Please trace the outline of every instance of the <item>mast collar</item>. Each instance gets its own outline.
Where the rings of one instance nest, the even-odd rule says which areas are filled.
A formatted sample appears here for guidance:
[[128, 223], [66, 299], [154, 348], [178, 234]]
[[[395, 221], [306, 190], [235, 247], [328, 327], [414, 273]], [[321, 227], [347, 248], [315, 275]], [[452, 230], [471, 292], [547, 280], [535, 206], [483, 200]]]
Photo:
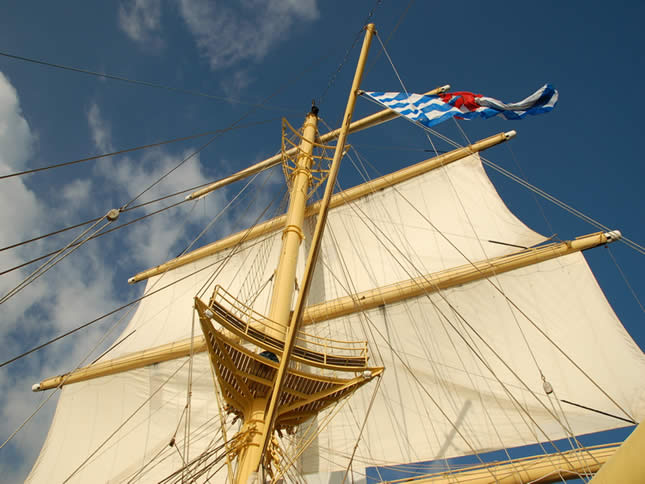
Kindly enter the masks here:
[[611, 230], [613, 231], [605, 232], [604, 235], [607, 239], [607, 243], [613, 242], [622, 238], [622, 233], [618, 230]]

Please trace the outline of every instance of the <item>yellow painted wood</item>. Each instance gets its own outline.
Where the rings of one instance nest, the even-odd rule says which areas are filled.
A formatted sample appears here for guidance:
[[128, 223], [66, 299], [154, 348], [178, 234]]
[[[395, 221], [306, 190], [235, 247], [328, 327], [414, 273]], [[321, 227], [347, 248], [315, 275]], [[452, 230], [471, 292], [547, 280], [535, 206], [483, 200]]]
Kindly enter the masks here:
[[[236, 173], [213, 183], [205, 187], [190, 194], [186, 198], [191, 200], [199, 198], [215, 190], [274, 166], [280, 163], [282, 159], [282, 153], [271, 157]], [[352, 123], [349, 128], [349, 133], [355, 132], [375, 126], [399, 117], [400, 114], [390, 109], [385, 109], [369, 116], [363, 118]], [[319, 143], [323, 144], [338, 138], [341, 130], [342, 129], [338, 128], [319, 137]], [[443, 86], [424, 93], [426, 95], [434, 95], [443, 92], [447, 86]], [[297, 153], [297, 148], [293, 147], [285, 152], [286, 155], [293, 155]]]
[[[383, 189], [410, 179], [445, 165], [459, 160], [477, 152], [482, 151], [505, 141], [511, 137], [510, 133], [500, 133], [467, 146], [426, 160], [392, 173], [341, 192], [333, 196], [329, 207], [334, 208]], [[214, 254], [234, 246], [242, 241], [248, 241], [284, 227], [286, 214], [257, 225], [249, 230], [244, 230], [236, 233], [140, 273], [129, 279], [129, 283], [135, 283]], [[305, 217], [313, 216], [319, 209], [319, 202], [307, 206]]]
[[641, 484], [645, 483], [645, 426], [641, 422], [632, 433], [622, 444], [615, 453], [600, 469], [590, 482], [592, 484]]
[[[303, 230], [302, 230], [311, 179], [311, 167], [313, 160], [312, 156], [317, 130], [318, 115], [312, 112], [306, 116], [295, 170], [292, 175], [291, 191], [282, 240], [282, 245], [279, 262], [275, 274], [273, 290], [269, 313], [269, 319], [285, 326], [288, 324], [295, 285], [295, 280], [299, 249], [302, 239]], [[282, 339], [284, 335], [267, 327], [267, 334], [277, 339]]]
[[[572, 241], [561, 242], [524, 250], [502, 257], [470, 264], [386, 286], [350, 296], [343, 297], [307, 307], [303, 316], [303, 326], [374, 308], [384, 304], [390, 304], [441, 289], [445, 289], [554, 258], [606, 244], [610, 241], [604, 233], [595, 233], [579, 237]], [[35, 389], [44, 390], [55, 388], [62, 383], [68, 384], [117, 373], [177, 358], [188, 356], [190, 352], [190, 338], [129, 355], [106, 362], [89, 366], [67, 374], [43, 380]], [[206, 351], [205, 340], [201, 336], [195, 339], [195, 353]]]
[[523, 250], [509, 255], [465, 265], [416, 278], [353, 295], [309, 306], [303, 319], [303, 324], [311, 324], [393, 303], [425, 294], [452, 287], [531, 265], [551, 259], [605, 244], [609, 241], [604, 233], [600, 232], [579, 237], [574, 240]]
[[[459, 482], [471, 484], [523, 484], [531, 482], [548, 483], [559, 482], [570, 479], [578, 478], [580, 474], [595, 473], [616, 451], [618, 444], [611, 445], [572, 450], [557, 454], [540, 455], [497, 464], [491, 463], [487, 465], [474, 466], [465, 470], [433, 474], [415, 479], [403, 479], [399, 481], [389, 481], [390, 483], [405, 482], [417, 484], [445, 484]], [[615, 484], [628, 482], [641, 483], [645, 481], [631, 481], [613, 480], [608, 482]]]
[[[96, 363], [62, 375], [46, 379], [35, 386], [33, 390], [46, 390], [56, 388], [62, 384], [66, 385], [123, 372], [174, 359], [188, 356], [190, 352], [191, 341], [189, 337], [188, 339], [147, 349], [108, 361]], [[195, 337], [193, 352], [198, 353], [208, 350], [203, 336]]]
[[309, 251], [298, 296], [289, 325], [279, 369], [276, 376], [268, 407], [265, 414], [264, 427], [259, 441], [261, 450], [259, 455], [249, 456], [249, 463], [239, 461], [239, 468], [245, 467], [236, 478], [236, 482], [246, 484], [250, 472], [258, 471], [261, 464], [261, 458], [265, 453], [272, 438], [274, 426], [278, 413], [277, 409], [280, 396], [290, 362], [290, 356], [296, 340], [313, 274], [317, 260], [326, 223], [330, 202], [336, 181], [355, 104], [372, 38], [375, 33], [374, 24], [368, 24], [361, 51], [355, 73], [333, 159], [329, 172]]

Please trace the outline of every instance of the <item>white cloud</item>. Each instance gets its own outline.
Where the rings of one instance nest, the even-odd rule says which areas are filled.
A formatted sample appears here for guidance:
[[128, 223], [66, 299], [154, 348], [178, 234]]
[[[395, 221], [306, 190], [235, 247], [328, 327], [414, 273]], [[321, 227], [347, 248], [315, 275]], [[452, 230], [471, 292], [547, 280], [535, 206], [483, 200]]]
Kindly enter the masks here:
[[[185, 203], [165, 214], [156, 215], [135, 224], [127, 230], [126, 240], [132, 249], [129, 253], [129, 258], [140, 266], [151, 267], [177, 255], [186, 242], [187, 223], [202, 225], [216, 213], [222, 194], [212, 194], [200, 203], [208, 207], [190, 214], [196, 202]], [[135, 198], [145, 189], [168, 173], [182, 161], [192, 154], [191, 150], [173, 154], [163, 149], [149, 149], [136, 158], [125, 156], [106, 160], [97, 167], [97, 174], [107, 178], [121, 191], [122, 197], [119, 203]], [[140, 203], [206, 183], [210, 180], [203, 175], [199, 155], [194, 155], [170, 175], [164, 178], [134, 203]], [[88, 122], [97, 147], [101, 150], [110, 150], [112, 146], [110, 125], [102, 118], [99, 106], [94, 103], [88, 113]], [[164, 204], [152, 204], [141, 209], [144, 214], [160, 209]], [[166, 205], [180, 201], [181, 197], [167, 201]], [[137, 212], [136, 216], [141, 216], [142, 212]]]
[[239, 70], [226, 77], [221, 81], [220, 86], [225, 95], [230, 98], [236, 98], [241, 97], [240, 93], [244, 91], [251, 82], [251, 78], [246, 70]]
[[[185, 229], [187, 225], [193, 232], [217, 214], [224, 194], [212, 194], [203, 200], [183, 204], [170, 212], [151, 217], [119, 233], [117, 237], [109, 236], [89, 242], [37, 281], [2, 306], [0, 322], [0, 354], [10, 357], [118, 307], [132, 297], [117, 294], [116, 286], [123, 288], [125, 277], [117, 272], [124, 260], [149, 267], [176, 255], [188, 242]], [[38, 176], [5, 180], [0, 191], [0, 224], [12, 230], [0, 230], [0, 244], [4, 246], [69, 224], [85, 217], [80, 215], [90, 199], [93, 205], [109, 208], [109, 203], [120, 204], [132, 198], [184, 159], [191, 151], [174, 153], [158, 148], [133, 157], [125, 156], [105, 160], [94, 168], [94, 180], [66, 178], [55, 190], [31, 190], [31, 184], [39, 180]], [[74, 368], [114, 321], [106, 321], [84, 330], [76, 337], [67, 338], [8, 367], [0, 375], [0, 436], [9, 436], [39, 404], [44, 395], [30, 392], [30, 386], [45, 377], [56, 375]], [[0, 73], [0, 170], [7, 172], [26, 167], [34, 155], [35, 138], [21, 111], [16, 89]], [[18, 482], [24, 478], [39, 452], [54, 409], [54, 402], [50, 402], [16, 437], [0, 454], [0, 467], [11, 467], [11, 472], [2, 476], [10, 482]], [[207, 182], [198, 155], [194, 157], [148, 192], [140, 202]], [[0, 268], [7, 268], [64, 245], [74, 236], [67, 233], [51, 241], [47, 239], [16, 250], [0, 252]], [[113, 145], [111, 125], [102, 116], [100, 106], [94, 102], [86, 112], [92, 138], [99, 152], [112, 151]], [[15, 285], [38, 265], [33, 265], [0, 278], [3, 293]], [[159, 208], [156, 204], [131, 215], [137, 216]], [[9, 462], [14, 459], [21, 464], [12, 467]]]
[[112, 137], [111, 128], [107, 123], [105, 123], [101, 115], [99, 106], [95, 103], [92, 103], [87, 113], [88, 121], [93, 141], [98, 149], [103, 153], [114, 151], [111, 142]]
[[76, 179], [63, 187], [62, 196], [65, 201], [67, 211], [76, 211], [89, 200], [92, 184], [91, 180], [85, 179]]
[[[102, 247], [97, 243], [90, 243], [73, 254], [24, 290], [2, 304], [0, 323], [0, 353], [5, 359], [93, 318], [119, 305], [113, 287], [114, 267], [104, 262]], [[49, 190], [32, 191], [31, 184], [38, 182], [39, 174], [28, 177], [19, 177], [3, 180], [0, 196], [0, 247], [40, 235], [54, 227], [58, 228], [80, 218], [71, 200], [75, 200], [78, 208], [89, 194], [90, 181], [78, 179], [61, 183], [52, 196]], [[83, 337], [66, 339], [56, 343], [51, 352], [44, 351], [4, 368], [0, 376], [0, 435], [7, 438], [39, 404], [44, 395], [31, 393], [30, 386], [41, 378], [72, 369], [96, 342], [107, 325], [83, 331]], [[25, 169], [35, 153], [36, 139], [21, 110], [17, 90], [4, 75], [0, 72], [0, 174]], [[15, 482], [22, 480], [40, 450], [54, 407], [55, 400], [38, 413], [33, 421], [20, 432], [0, 454], [0, 468], [11, 470], [2, 476], [4, 481]], [[55, 240], [45, 240], [0, 252], [0, 269], [7, 269], [65, 244], [72, 236], [67, 234]], [[0, 278], [0, 291], [3, 295], [18, 284], [40, 264], [36, 263], [6, 274]], [[107, 146], [109, 131], [103, 131], [102, 138], [97, 131], [97, 140]]]
[[25, 167], [26, 162], [31, 154], [33, 149], [34, 139], [28, 123], [24, 118], [19, 104], [17, 94], [15, 89], [7, 78], [0, 71], [0, 162], [2, 173], [8, 172], [8, 169], [17, 170]]
[[[0, 173], [10, 173], [24, 169], [33, 150], [34, 139], [29, 126], [22, 114], [16, 90], [4, 75], [0, 72]], [[3, 180], [0, 192], [0, 228], [0, 248], [34, 236], [37, 231], [36, 227], [43, 221], [43, 206], [32, 191], [27, 188], [22, 178], [18, 177]], [[12, 322], [31, 298], [21, 293], [13, 304], [3, 304], [3, 317]], [[0, 295], [3, 296], [20, 282], [26, 271], [9, 273], [0, 279]], [[0, 268], [7, 269], [21, 264], [24, 260], [16, 250], [0, 251]], [[6, 330], [9, 323], [0, 326], [0, 336]]]
[[237, 3], [237, 8], [222, 6], [220, 2], [214, 2], [207, 0], [179, 0], [180, 13], [203, 54], [208, 60], [212, 70], [224, 68], [245, 60], [258, 61], [265, 57], [271, 48], [285, 38], [293, 23], [299, 20], [308, 21], [315, 20], [319, 15], [315, 0], [243, 0]]
[[126, 34], [129, 38], [144, 47], [154, 49], [160, 48], [163, 44], [160, 34], [161, 28], [161, 0], [130, 0], [124, 2], [119, 6], [118, 15], [119, 26]]

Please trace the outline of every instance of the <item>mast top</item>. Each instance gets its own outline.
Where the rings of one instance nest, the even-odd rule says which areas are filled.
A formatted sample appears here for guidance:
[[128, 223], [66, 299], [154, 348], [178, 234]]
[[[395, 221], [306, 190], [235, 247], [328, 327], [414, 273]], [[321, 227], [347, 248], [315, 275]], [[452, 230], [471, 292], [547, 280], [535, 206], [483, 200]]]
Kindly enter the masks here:
[[315, 100], [312, 100], [311, 111], [310, 109], [310, 114], [317, 116], [319, 112], [319, 107], [316, 105]]

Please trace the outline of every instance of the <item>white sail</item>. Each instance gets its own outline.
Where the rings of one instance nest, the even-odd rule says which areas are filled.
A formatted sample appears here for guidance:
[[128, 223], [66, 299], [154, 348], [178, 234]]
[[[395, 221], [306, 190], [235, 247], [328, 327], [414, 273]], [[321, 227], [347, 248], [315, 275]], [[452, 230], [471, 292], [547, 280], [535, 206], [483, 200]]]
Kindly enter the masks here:
[[[459, 327], [466, 340], [477, 341], [455, 314], [457, 310], [536, 393], [541, 391], [541, 380], [517, 324], [531, 344], [541, 368], [559, 397], [618, 415], [619, 411], [589, 383], [486, 281], [480, 281], [369, 312], [308, 327], [306, 331], [368, 337], [374, 363], [383, 363], [387, 369], [357, 453], [356, 465], [362, 469], [367, 462], [386, 463], [410, 462], [545, 439], [509, 398], [507, 392], [474, 356], [443, 316]], [[309, 302], [313, 303], [516, 251], [512, 245], [529, 246], [545, 240], [510, 214], [486, 176], [477, 156], [473, 156], [332, 210]], [[50, 431], [39, 458], [28, 480], [35, 482], [50, 481], [89, 482], [97, 475], [107, 482], [160, 481], [182, 466], [188, 364], [186, 357], [64, 387]], [[493, 278], [513, 302], [572, 356], [634, 419], [643, 414], [642, 398], [635, 390], [645, 375], [642, 356], [611, 311], [581, 256], [570, 256]], [[142, 301], [119, 339], [127, 338], [110, 353], [108, 358], [191, 337], [193, 297], [202, 290], [206, 299], [218, 283], [263, 314], [267, 312], [270, 284], [263, 289], [277, 264], [280, 231], [266, 236], [266, 241], [248, 240], [239, 246], [149, 279], [146, 294], [170, 285]], [[327, 473], [346, 466], [374, 388], [369, 385], [352, 398], [350, 407], [341, 410], [311, 446], [320, 452], [318, 459], [306, 458], [305, 473]], [[190, 456], [196, 456], [221, 443], [219, 416], [208, 359], [200, 353], [193, 364]], [[487, 363], [551, 438], [563, 436], [562, 428], [478, 340], [477, 345]], [[621, 422], [598, 414], [567, 408], [568, 423], [576, 433], [619, 426]], [[595, 357], [611, 345], [610, 354], [625, 359], [619, 366]], [[609, 368], [630, 368], [630, 374], [613, 379]], [[436, 398], [449, 420], [427, 399], [428, 393]], [[456, 434], [463, 433], [468, 445]], [[168, 446], [174, 435], [176, 446]]]
[[[371, 388], [364, 389], [342, 408], [318, 438], [318, 447], [324, 455], [308, 473], [346, 469], [364, 418], [368, 416], [355, 456], [356, 463], [371, 462], [391, 465], [429, 460], [546, 441], [628, 425], [625, 421], [559, 402], [564, 400], [626, 419], [641, 420], [645, 415], [645, 393], [641, 387], [645, 377], [645, 358], [611, 310], [581, 254], [577, 253], [503, 274], [489, 281], [483, 280], [417, 298], [326, 323], [325, 331], [339, 333], [362, 330], [372, 335], [372, 352], [380, 355], [386, 368], [381, 385], [370, 410]], [[545, 395], [540, 371], [556, 392], [550, 398]], [[492, 283], [503, 289], [503, 293], [496, 290]]]
[[[330, 211], [322, 261], [325, 267], [326, 291], [335, 286], [331, 281], [345, 272], [358, 292], [473, 262], [508, 254], [517, 251], [519, 247], [531, 246], [544, 241], [544, 237], [529, 229], [509, 211], [484, 172], [479, 156], [475, 154], [457, 162], [432, 171], [425, 175], [370, 195], [358, 201]], [[346, 293], [326, 293], [325, 300], [347, 295]]]

